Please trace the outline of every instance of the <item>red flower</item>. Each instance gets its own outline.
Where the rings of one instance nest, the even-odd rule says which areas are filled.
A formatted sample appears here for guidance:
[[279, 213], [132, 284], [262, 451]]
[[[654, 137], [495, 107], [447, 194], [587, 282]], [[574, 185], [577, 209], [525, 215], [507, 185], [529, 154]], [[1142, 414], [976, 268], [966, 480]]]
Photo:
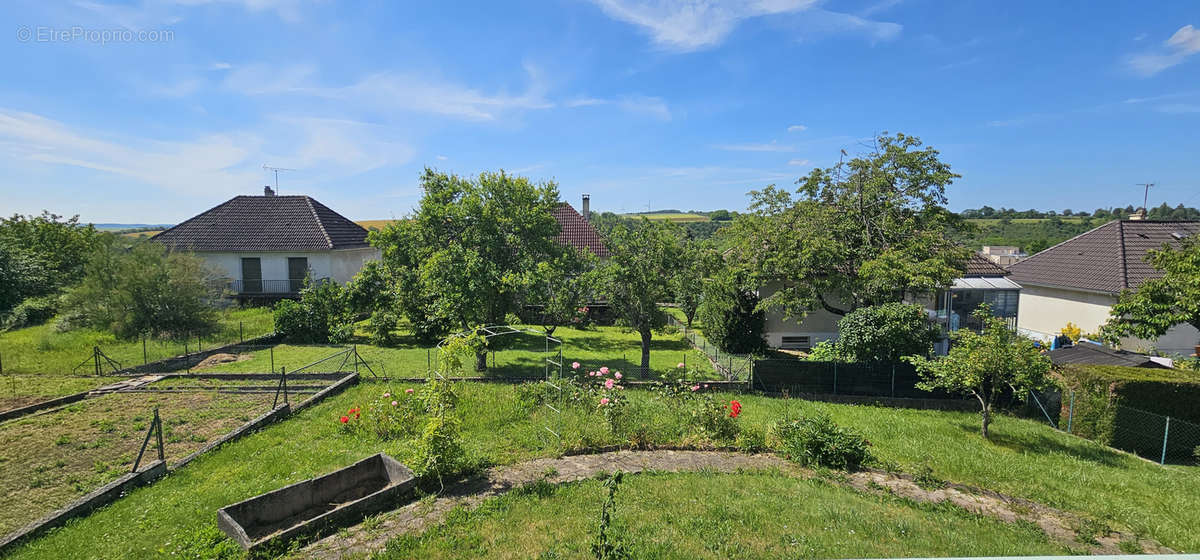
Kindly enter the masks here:
[[356, 412], [355, 414], [355, 418], [357, 419], [360, 418], [360, 414]]
[[342, 424], [348, 423], [349, 419], [347, 416], [341, 416], [340, 421]]
[[741, 413], [742, 405], [737, 400], [733, 400], [730, 404], [730, 418], [736, 418]]

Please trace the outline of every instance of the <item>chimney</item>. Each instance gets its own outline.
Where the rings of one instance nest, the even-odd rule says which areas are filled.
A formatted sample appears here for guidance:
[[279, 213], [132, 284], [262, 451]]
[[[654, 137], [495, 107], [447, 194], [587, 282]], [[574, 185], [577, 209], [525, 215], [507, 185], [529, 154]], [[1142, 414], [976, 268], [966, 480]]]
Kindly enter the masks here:
[[275, 196], [275, 193], [269, 185], [268, 186], [264, 186], [264, 196]]
[[586, 193], [582, 195], [582, 202], [581, 213], [585, 221], [590, 221], [590, 195]]
[[1129, 215], [1128, 219], [1131, 220], [1141, 221], [1146, 219], [1146, 211], [1144, 208], [1140, 208], [1132, 214]]

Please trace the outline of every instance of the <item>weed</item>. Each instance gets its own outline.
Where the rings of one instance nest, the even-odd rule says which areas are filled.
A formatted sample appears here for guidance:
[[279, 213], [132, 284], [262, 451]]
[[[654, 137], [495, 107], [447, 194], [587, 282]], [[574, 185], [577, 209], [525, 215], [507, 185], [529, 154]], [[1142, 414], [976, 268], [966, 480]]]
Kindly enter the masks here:
[[926, 490], [937, 490], [947, 487], [947, 482], [935, 476], [934, 471], [930, 464], [930, 460], [928, 457], [915, 468], [913, 475], [913, 482], [919, 487]]
[[1118, 547], [1124, 554], [1143, 554], [1144, 550], [1140, 543], [1135, 539], [1130, 539], [1128, 540], [1122, 540], [1118, 542]]

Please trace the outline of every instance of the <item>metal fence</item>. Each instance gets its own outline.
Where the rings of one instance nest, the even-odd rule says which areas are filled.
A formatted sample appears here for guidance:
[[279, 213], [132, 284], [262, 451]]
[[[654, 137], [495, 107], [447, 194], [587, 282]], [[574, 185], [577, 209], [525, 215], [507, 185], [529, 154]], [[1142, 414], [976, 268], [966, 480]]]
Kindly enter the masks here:
[[722, 352], [718, 346], [708, 341], [700, 331], [688, 327], [668, 312], [667, 316], [669, 324], [679, 329], [691, 346], [705, 354], [713, 365], [717, 373], [724, 376], [728, 381], [750, 381], [755, 361], [751, 355]]
[[1059, 429], [1164, 464], [1200, 464], [1200, 424], [1152, 412], [1117, 404], [1106, 407], [1097, 414], [1085, 416], [1077, 413], [1077, 394], [1071, 390], [1063, 399]]
[[787, 392], [795, 394], [815, 394], [869, 396], [897, 398], [962, 398], [942, 391], [927, 391], [916, 387], [921, 378], [913, 366], [907, 363], [848, 363], [791, 359], [765, 359], [753, 361], [752, 388], [768, 392]]

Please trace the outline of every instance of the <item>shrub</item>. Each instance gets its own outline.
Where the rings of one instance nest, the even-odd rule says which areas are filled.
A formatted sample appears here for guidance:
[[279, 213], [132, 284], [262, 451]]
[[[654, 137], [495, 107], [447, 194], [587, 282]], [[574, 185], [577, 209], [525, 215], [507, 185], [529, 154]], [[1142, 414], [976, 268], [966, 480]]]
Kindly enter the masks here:
[[807, 355], [806, 360], [811, 361], [830, 362], [839, 360], [838, 348], [835, 342], [829, 340], [825, 340], [820, 342], [811, 349]]
[[700, 308], [699, 318], [704, 326], [704, 333], [707, 339], [717, 345], [722, 351], [732, 353], [752, 353], [762, 351], [765, 347], [763, 336], [765, 325], [765, 313], [756, 309], [759, 297], [736, 275], [728, 274], [706, 283], [704, 288], [703, 303]]
[[739, 426], [736, 420], [741, 411], [741, 405], [736, 400], [726, 403], [716, 400], [713, 396], [705, 394], [692, 399], [693, 405], [691, 413], [693, 426], [703, 435], [714, 441], [729, 442], [735, 439], [739, 431]]
[[921, 306], [894, 302], [859, 308], [846, 315], [838, 322], [839, 338], [837, 345], [838, 353], [849, 361], [866, 362], [894, 363], [904, 356], [929, 354], [940, 333], [930, 322]]
[[59, 298], [55, 296], [27, 298], [19, 304], [4, 319], [1, 326], [5, 329], [15, 329], [38, 325], [45, 323], [54, 317], [58, 309]]
[[466, 464], [465, 453], [461, 444], [458, 421], [450, 415], [433, 414], [429, 416], [415, 444], [413, 465], [415, 473], [421, 477], [441, 479], [459, 472]]
[[389, 389], [363, 406], [356, 406], [343, 416], [347, 421], [342, 423], [344, 430], [357, 433], [381, 440], [389, 440], [410, 437], [415, 433], [419, 418], [424, 409], [424, 404], [412, 389], [397, 391]]
[[821, 414], [808, 417], [804, 417], [777, 427], [778, 435], [784, 455], [789, 459], [810, 466], [818, 466], [834, 469], [852, 471], [857, 470], [871, 458], [870, 443], [865, 437], [850, 429], [837, 426], [829, 416]]
[[349, 341], [353, 335], [353, 329], [344, 289], [336, 283], [327, 281], [312, 283], [306, 282], [299, 301], [282, 300], [276, 304], [274, 313], [275, 331], [291, 342], [312, 343], [339, 343]]

